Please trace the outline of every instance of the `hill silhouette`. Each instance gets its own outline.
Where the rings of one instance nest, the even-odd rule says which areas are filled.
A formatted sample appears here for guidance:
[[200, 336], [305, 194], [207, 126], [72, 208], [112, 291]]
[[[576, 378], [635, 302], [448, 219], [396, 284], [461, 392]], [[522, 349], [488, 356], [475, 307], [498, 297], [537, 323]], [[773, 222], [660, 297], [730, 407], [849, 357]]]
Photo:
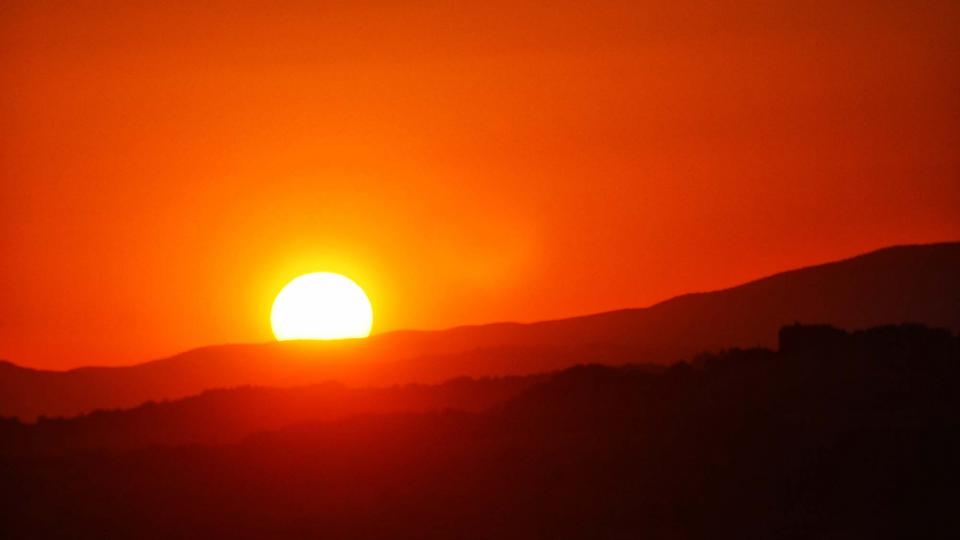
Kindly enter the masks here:
[[35, 370], [0, 362], [0, 415], [31, 419], [40, 415], [69, 416], [98, 409], [130, 407], [146, 401], [183, 397], [211, 389], [246, 385], [293, 386], [334, 380], [352, 386], [434, 383], [462, 375], [477, 377], [527, 374], [559, 369], [579, 363], [619, 364], [628, 362], [663, 363], [690, 357], [700, 351], [732, 347], [773, 346], [779, 326], [796, 321], [828, 323], [848, 328], [916, 322], [960, 331], [960, 243], [892, 247], [838, 262], [794, 270], [721, 291], [685, 295], [648, 307], [531, 324], [503, 323], [430, 332], [392, 332], [364, 340], [333, 343], [278, 343], [206, 347], [144, 364], [115, 368], [83, 368], [62, 372]]
[[548, 377], [543, 374], [529, 376], [479, 379], [459, 378], [437, 385], [409, 385], [381, 388], [348, 388], [336, 382], [289, 388], [245, 387], [207, 391], [198, 395], [171, 401], [145, 403], [133, 409], [98, 411], [71, 418], [40, 419], [38, 423], [26, 424], [16, 419], [0, 419], [0, 455], [58, 455], [78, 451], [123, 450], [157, 445], [214, 444], [237, 442], [254, 433], [310, 421], [326, 421], [365, 414], [409, 413], [451, 409], [469, 412], [478, 412], [504, 402]]
[[[779, 350], [756, 348], [703, 354], [662, 371], [593, 365], [578, 366], [538, 378], [506, 380], [515, 386], [483, 408], [351, 415], [327, 421], [299, 423], [257, 434], [236, 443], [51, 452], [51, 448], [0, 454], [0, 479], [3, 485], [0, 521], [8, 538], [82, 537], [141, 538], [210, 537], [253, 538], [641, 538], [955, 538], [960, 529], [953, 498], [960, 474], [960, 336], [918, 325], [887, 326], [849, 333], [827, 326], [791, 325], [779, 331]], [[8, 421], [3, 429], [39, 430], [45, 426]], [[63, 420], [85, 430], [86, 419]], [[437, 388], [411, 387], [413, 392], [435, 392]]]

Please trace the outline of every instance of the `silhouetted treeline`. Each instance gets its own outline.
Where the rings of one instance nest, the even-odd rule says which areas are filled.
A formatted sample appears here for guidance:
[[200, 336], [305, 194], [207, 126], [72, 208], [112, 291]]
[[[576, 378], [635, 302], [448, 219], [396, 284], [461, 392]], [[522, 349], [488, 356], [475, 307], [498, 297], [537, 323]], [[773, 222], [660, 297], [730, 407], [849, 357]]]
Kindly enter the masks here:
[[7, 457], [0, 466], [5, 537], [256, 538], [780, 538], [956, 538], [960, 533], [960, 518], [954, 508], [960, 477], [960, 338], [949, 333], [917, 326], [882, 327], [850, 334], [827, 327], [793, 326], [781, 331], [781, 350], [751, 349], [701, 355], [693, 364], [678, 364], [659, 374], [640, 369], [582, 366], [553, 374], [485, 412], [442, 411], [384, 415], [362, 415], [265, 432], [235, 444], [151, 448], [122, 452], [84, 452], [58, 456]]

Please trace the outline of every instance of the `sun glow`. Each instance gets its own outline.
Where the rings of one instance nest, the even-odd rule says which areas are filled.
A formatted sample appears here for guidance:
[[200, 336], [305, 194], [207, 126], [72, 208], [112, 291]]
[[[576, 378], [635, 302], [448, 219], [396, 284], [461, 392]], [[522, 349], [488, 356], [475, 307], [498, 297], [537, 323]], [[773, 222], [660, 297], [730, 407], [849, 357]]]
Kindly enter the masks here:
[[294, 279], [283, 288], [274, 300], [271, 312], [271, 321], [273, 332], [277, 340], [301, 340], [305, 339], [322, 340], [368, 337], [372, 326], [372, 306], [363, 289], [347, 277], [330, 272], [319, 272], [303, 275]]

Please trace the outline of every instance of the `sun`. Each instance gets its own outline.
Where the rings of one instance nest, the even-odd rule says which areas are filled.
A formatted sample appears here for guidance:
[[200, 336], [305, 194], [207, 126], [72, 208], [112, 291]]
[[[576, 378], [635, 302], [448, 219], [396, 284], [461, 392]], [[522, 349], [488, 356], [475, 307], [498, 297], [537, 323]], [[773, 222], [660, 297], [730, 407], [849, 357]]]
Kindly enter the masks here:
[[325, 340], [367, 337], [371, 331], [373, 316], [371, 303], [362, 288], [349, 278], [339, 274], [327, 272], [304, 274], [294, 279], [283, 288], [274, 300], [271, 312], [271, 324], [276, 340]]

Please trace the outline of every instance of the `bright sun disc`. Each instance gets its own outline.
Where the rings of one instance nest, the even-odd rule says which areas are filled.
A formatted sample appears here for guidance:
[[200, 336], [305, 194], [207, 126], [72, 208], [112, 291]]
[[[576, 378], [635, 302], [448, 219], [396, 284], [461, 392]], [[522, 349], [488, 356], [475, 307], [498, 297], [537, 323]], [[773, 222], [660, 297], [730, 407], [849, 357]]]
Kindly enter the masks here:
[[303, 275], [294, 279], [283, 288], [274, 301], [271, 312], [271, 323], [276, 340], [289, 340], [317, 339], [321, 340], [368, 337], [372, 326], [372, 307], [363, 289], [347, 277], [335, 273], [319, 272]]

